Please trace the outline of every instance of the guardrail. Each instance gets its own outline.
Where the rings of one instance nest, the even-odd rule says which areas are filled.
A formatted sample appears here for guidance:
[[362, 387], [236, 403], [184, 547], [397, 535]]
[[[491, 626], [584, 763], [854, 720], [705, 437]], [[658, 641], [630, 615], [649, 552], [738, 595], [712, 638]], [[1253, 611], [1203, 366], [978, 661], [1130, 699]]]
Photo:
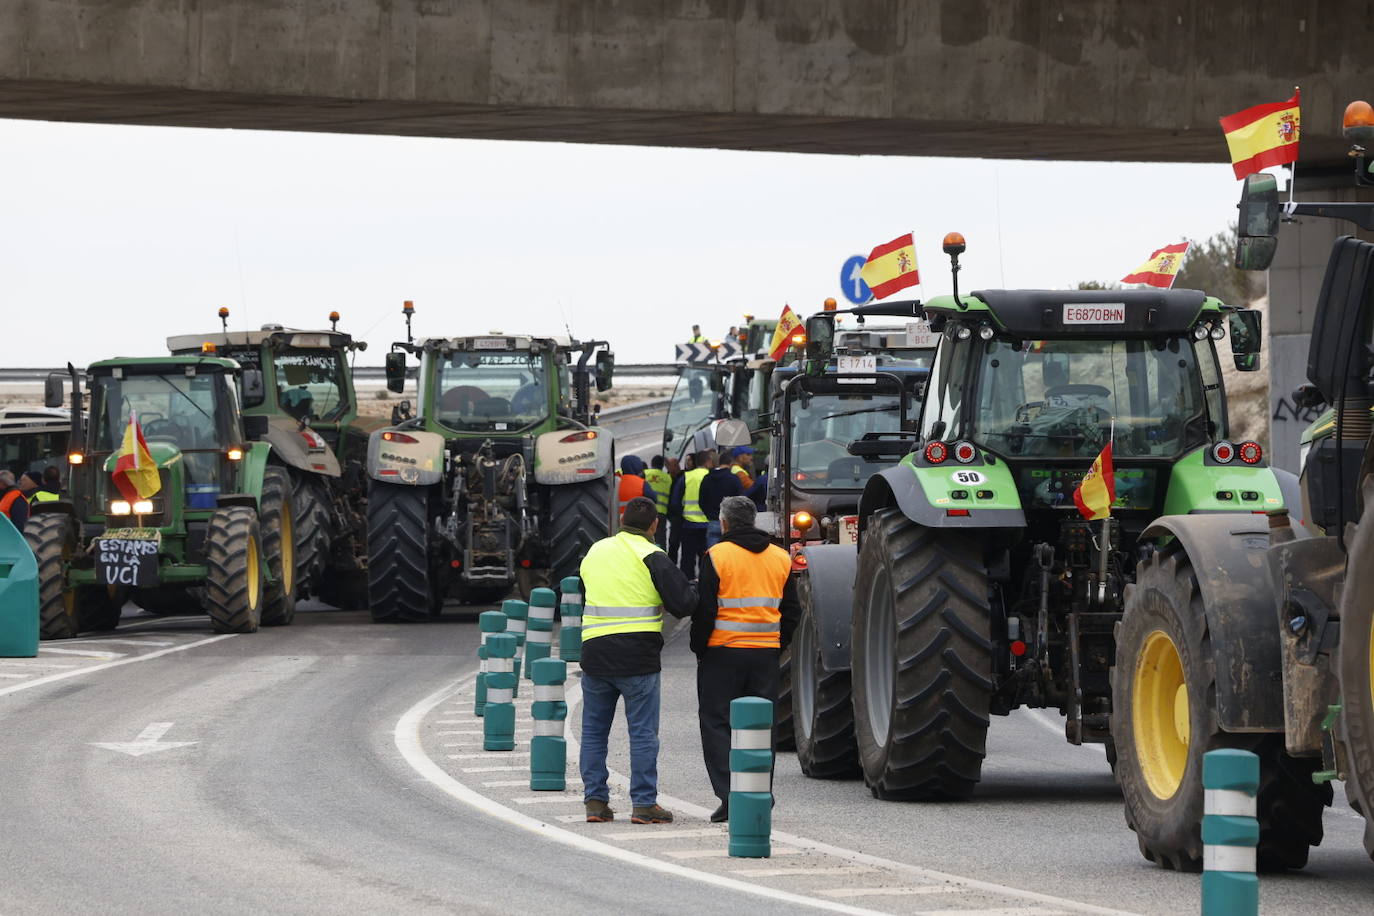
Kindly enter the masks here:
[[[657, 363], [655, 364], [618, 364], [615, 368], [615, 375], [629, 378], [667, 376], [676, 375], [679, 365], [671, 363]], [[51, 374], [56, 373], [66, 377], [66, 367], [58, 368], [0, 368], [0, 382], [42, 382]], [[352, 369], [355, 379], [371, 381], [385, 379], [385, 369], [379, 366], [359, 366]], [[414, 366], [407, 375], [414, 378]]]

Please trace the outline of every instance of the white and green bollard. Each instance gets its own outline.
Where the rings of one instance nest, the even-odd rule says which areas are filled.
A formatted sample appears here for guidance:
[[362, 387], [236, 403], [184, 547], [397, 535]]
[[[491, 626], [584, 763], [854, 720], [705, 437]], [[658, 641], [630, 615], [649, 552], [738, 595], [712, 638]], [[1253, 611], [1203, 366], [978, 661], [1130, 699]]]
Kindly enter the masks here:
[[517, 640], [514, 635], [507, 633], [493, 633], [487, 638], [488, 670], [486, 677], [487, 689], [483, 728], [483, 749], [487, 751], [509, 751], [514, 749], [515, 717], [514, 695], [517, 677], [514, 672], [514, 666]]
[[507, 618], [506, 632], [515, 636], [517, 648], [513, 669], [516, 677], [515, 694], [518, 697], [520, 675], [521, 671], [520, 649], [525, 645], [527, 632], [528, 606], [524, 601], [513, 599], [503, 600], [501, 611]]
[[504, 632], [506, 625], [506, 616], [498, 611], [488, 611], [479, 614], [479, 625], [481, 633], [481, 643], [478, 648], [479, 668], [475, 684], [475, 699], [474, 712], [476, 716], [483, 716], [487, 697], [487, 688], [486, 675], [489, 669], [486, 644], [490, 634]]
[[1201, 907], [1202, 916], [1254, 916], [1258, 913], [1259, 889], [1256, 871], [1256, 850], [1259, 838], [1256, 799], [1260, 772], [1259, 759], [1253, 752], [1236, 749], [1221, 749], [1205, 753], [1203, 763], [1204, 815], [1202, 824], [1203, 864]]
[[563, 696], [567, 670], [566, 662], [560, 659], [545, 658], [535, 660], [529, 664], [533, 682], [533, 699], [531, 712], [533, 720], [533, 734], [530, 744], [530, 790], [562, 790], [566, 789], [566, 750], [565, 725], [567, 706]]
[[772, 740], [773, 718], [773, 702], [756, 696], [734, 699], [730, 705], [731, 747], [730, 755], [729, 832], [728, 854], [732, 857], [770, 858], [771, 813], [772, 807], [771, 779], [773, 759]]
[[582, 634], [582, 619], [584, 602], [580, 578], [574, 576], [562, 579], [560, 584], [561, 600], [560, 606], [561, 624], [559, 635], [559, 656], [566, 661], [580, 661]]
[[528, 608], [528, 620], [525, 651], [525, 677], [532, 679], [534, 662], [551, 657], [556, 595], [552, 589], [544, 588], [534, 588], [531, 592]]

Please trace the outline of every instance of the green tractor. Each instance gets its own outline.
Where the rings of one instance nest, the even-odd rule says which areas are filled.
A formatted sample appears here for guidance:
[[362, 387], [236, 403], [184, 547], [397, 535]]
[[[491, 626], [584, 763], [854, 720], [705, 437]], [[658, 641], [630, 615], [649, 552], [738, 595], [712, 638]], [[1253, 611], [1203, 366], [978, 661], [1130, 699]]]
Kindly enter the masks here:
[[[875, 798], [966, 798], [980, 780], [990, 718], [1022, 707], [1059, 709], [1070, 744], [1104, 743], [1110, 760], [1116, 630], [1128, 588], [1153, 560], [1143, 548], [1151, 524], [1160, 514], [1195, 514], [1222, 529], [1245, 527], [1286, 503], [1278, 475], [1266, 466], [1258, 443], [1231, 441], [1216, 341], [1227, 335], [1258, 344], [1258, 312], [1234, 309], [1196, 290], [1079, 291], [987, 290], [960, 297], [956, 292], [924, 303], [924, 312], [940, 339], [911, 453], [868, 481], [859, 504], [859, 546], [849, 633], [855, 734], [863, 777]], [[1085, 475], [1110, 442], [1115, 472], [1115, 499], [1105, 520], [1087, 521], [1073, 498]], [[816, 603], [822, 633], [841, 629], [828, 621], [850, 608]], [[963, 238], [950, 237], [945, 246], [957, 273]], [[1227, 700], [1243, 718], [1247, 696]]]
[[291, 484], [298, 549], [298, 597], [314, 596], [339, 608], [360, 609], [367, 604], [366, 448], [371, 433], [387, 424], [380, 418], [360, 417], [351, 364], [354, 354], [368, 346], [337, 330], [338, 312], [330, 313], [331, 330], [298, 330], [271, 323], [256, 331], [228, 331], [228, 308], [218, 310], [224, 328], [219, 333], [173, 336], [166, 341], [172, 353], [186, 356], [209, 351], [236, 361], [245, 369], [260, 372], [267, 397], [243, 411], [245, 416], [266, 418], [262, 440], [271, 445], [271, 464], [284, 470]]
[[[77, 373], [71, 369], [72, 405], [68, 494], [62, 500], [37, 503], [25, 534], [39, 562], [41, 636], [46, 639], [70, 638], [82, 631], [115, 628], [126, 599], [166, 614], [203, 608], [217, 632], [254, 632], [262, 625], [289, 625], [295, 610], [296, 545], [290, 480], [284, 469], [270, 465], [271, 445], [257, 440], [267, 419], [241, 416], [238, 383], [241, 376], [245, 402], [254, 405], [264, 396], [260, 374], [223, 357], [175, 356], [108, 359], [87, 367], [91, 422], [83, 424], [83, 398]], [[144, 498], [126, 498], [113, 478], [132, 415], [137, 417], [157, 473], [158, 487]], [[48, 378], [47, 404], [61, 403], [64, 379], [56, 375]]]
[[613, 436], [596, 425], [590, 389], [609, 390], [615, 361], [605, 342], [502, 334], [415, 340], [408, 334], [412, 309], [406, 308], [407, 342], [394, 344], [386, 359], [387, 383], [393, 392], [403, 390], [407, 353], [419, 357], [418, 404], [412, 416], [406, 401], [392, 426], [373, 432], [368, 446], [369, 590], [371, 613], [375, 621], [415, 620], [438, 614], [446, 597], [475, 605], [499, 600], [517, 585], [523, 594], [576, 574], [587, 548], [615, 528], [617, 506]]
[[[1328, 407], [1301, 437], [1301, 495], [1280, 511], [1227, 525], [1217, 519], [1173, 513], [1152, 523], [1145, 535], [1154, 548], [1125, 603], [1113, 678], [1122, 701], [1113, 725], [1126, 818], [1145, 857], [1167, 868], [1196, 870], [1202, 867], [1202, 754], [1216, 747], [1245, 747], [1260, 756], [1258, 868], [1301, 868], [1323, 836], [1322, 811], [1334, 799], [1330, 781], [1341, 779], [1352, 807], [1365, 818], [1365, 851], [1374, 854], [1374, 517], [1365, 514], [1374, 498], [1374, 354], [1374, 244], [1344, 235], [1333, 246], [1316, 306], [1305, 384], [1293, 396], [1300, 407]], [[1237, 267], [1264, 270], [1274, 255], [1281, 207], [1272, 175], [1250, 175], [1242, 195]], [[1349, 220], [1374, 231], [1374, 205], [1366, 201], [1286, 204], [1287, 214]], [[1357, 184], [1374, 187], [1362, 147], [1355, 149]]]

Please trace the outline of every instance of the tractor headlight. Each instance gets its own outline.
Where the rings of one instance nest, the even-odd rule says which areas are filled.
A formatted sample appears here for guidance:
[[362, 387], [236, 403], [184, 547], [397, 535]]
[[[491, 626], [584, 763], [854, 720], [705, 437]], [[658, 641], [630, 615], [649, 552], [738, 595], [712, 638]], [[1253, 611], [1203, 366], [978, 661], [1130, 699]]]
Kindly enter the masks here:
[[112, 500], [109, 505], [108, 514], [118, 516], [126, 516], [132, 514], [132, 508], [130, 502], [126, 500], [119, 499], [117, 500]]
[[136, 500], [132, 505], [133, 514], [142, 515], [152, 514], [154, 510], [154, 506], [152, 501], [147, 499]]

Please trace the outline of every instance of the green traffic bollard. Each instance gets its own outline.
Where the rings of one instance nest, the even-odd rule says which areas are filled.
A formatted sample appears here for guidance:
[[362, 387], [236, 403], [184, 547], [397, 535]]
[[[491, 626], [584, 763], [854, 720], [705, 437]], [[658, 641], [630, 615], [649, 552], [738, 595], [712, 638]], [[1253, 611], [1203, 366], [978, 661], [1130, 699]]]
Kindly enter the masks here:
[[729, 840], [728, 853], [732, 857], [770, 858], [771, 813], [773, 797], [771, 793], [773, 705], [771, 701], [756, 696], [734, 699], [730, 705], [731, 746], [730, 757], [731, 782], [728, 805], [729, 817]]
[[560, 608], [561, 622], [559, 637], [559, 656], [566, 661], [580, 661], [582, 632], [583, 597], [580, 578], [574, 576], [565, 578], [560, 582], [561, 602]]
[[528, 608], [528, 619], [525, 652], [525, 678], [532, 678], [533, 665], [538, 660], [551, 657], [552, 651], [551, 646], [556, 595], [553, 590], [546, 588], [534, 588], [531, 592]]
[[508, 599], [503, 601], [501, 610], [507, 619], [506, 632], [514, 635], [517, 641], [517, 651], [514, 661], [513, 669], [516, 680], [514, 688], [515, 696], [519, 696], [519, 685], [521, 670], [521, 662], [519, 649], [525, 645], [527, 628], [528, 606], [525, 602], [515, 599]]
[[513, 663], [516, 650], [516, 636], [506, 633], [493, 633], [488, 638], [486, 649], [488, 654], [487, 695], [483, 719], [483, 749], [487, 751], [509, 751], [514, 749], [515, 715], [514, 695], [516, 680]]
[[1204, 815], [1202, 824], [1203, 862], [1201, 909], [1203, 916], [1256, 916], [1259, 906], [1259, 887], [1256, 872], [1256, 849], [1259, 838], [1256, 802], [1260, 771], [1259, 759], [1253, 752], [1236, 749], [1220, 749], [1203, 754]]
[[39, 578], [37, 562], [30, 546], [6, 514], [0, 513], [0, 657], [36, 657], [39, 651], [40, 627]]
[[530, 744], [530, 790], [564, 790], [566, 786], [566, 739], [563, 734], [568, 707], [564, 701], [564, 687], [567, 671], [566, 662], [560, 659], [545, 658], [533, 661], [529, 666], [534, 686], [532, 707], [533, 733]]
[[483, 716], [487, 697], [487, 686], [486, 675], [489, 669], [487, 659], [486, 644], [490, 634], [504, 632], [506, 625], [506, 616], [498, 611], [487, 611], [479, 614], [479, 626], [481, 630], [481, 643], [478, 648], [478, 655], [480, 662], [475, 684], [475, 701], [474, 712], [476, 716]]

